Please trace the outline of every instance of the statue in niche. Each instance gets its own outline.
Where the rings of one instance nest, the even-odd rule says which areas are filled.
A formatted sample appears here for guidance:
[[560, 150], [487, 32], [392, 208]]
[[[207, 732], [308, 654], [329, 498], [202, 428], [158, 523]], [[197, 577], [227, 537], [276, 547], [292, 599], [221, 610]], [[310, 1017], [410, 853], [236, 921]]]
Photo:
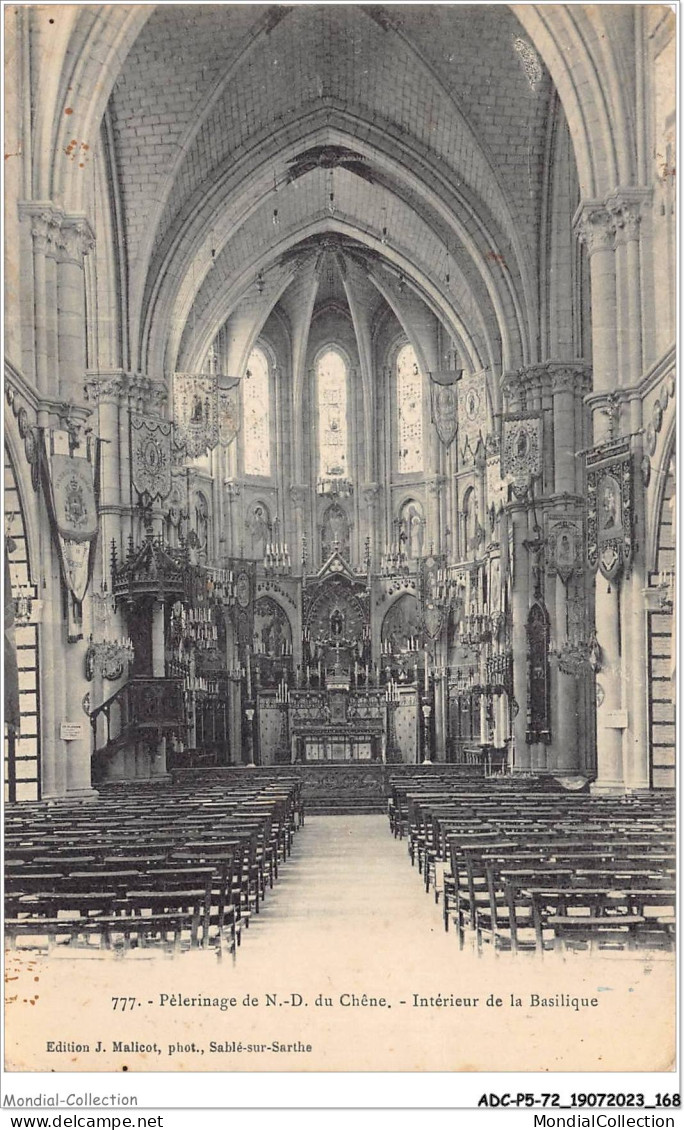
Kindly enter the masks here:
[[195, 500], [195, 528], [200, 546], [205, 549], [208, 547], [209, 513], [209, 509], [207, 500], [203, 493], [197, 492]]
[[260, 502], [254, 504], [248, 522], [251, 535], [251, 557], [259, 559], [264, 557], [271, 529], [270, 515], [266, 506]]
[[345, 560], [349, 560], [350, 550], [350, 538], [348, 518], [343, 508], [335, 503], [328, 507], [323, 516], [321, 531], [321, 540], [322, 560], [326, 561], [336, 550]]
[[336, 607], [331, 614], [330, 619], [330, 637], [340, 639], [344, 636], [344, 617], [340, 609]]
[[422, 509], [417, 502], [410, 500], [403, 504], [400, 514], [400, 527], [401, 531], [400, 538], [404, 542], [409, 559], [416, 560], [422, 556], [424, 536], [424, 520]]

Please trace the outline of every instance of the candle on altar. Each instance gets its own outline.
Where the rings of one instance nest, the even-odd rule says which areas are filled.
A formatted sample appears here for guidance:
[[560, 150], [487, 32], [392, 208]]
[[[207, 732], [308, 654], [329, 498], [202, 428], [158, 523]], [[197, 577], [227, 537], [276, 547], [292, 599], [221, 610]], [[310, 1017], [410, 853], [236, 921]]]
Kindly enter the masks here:
[[426, 648], [425, 651], [425, 656], [424, 679], [424, 690], [427, 695], [429, 688], [429, 678], [428, 657], [428, 653]]
[[251, 677], [251, 660], [250, 651], [251, 650], [247, 649], [246, 658], [246, 668], [247, 690], [247, 698], [251, 699], [252, 688]]

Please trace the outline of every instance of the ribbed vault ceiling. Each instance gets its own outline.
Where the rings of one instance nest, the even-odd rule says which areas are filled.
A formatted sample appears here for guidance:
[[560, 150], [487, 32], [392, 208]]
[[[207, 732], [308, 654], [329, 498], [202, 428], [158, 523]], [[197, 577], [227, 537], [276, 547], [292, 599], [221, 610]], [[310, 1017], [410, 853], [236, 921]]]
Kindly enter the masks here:
[[289, 326], [308, 272], [316, 271], [315, 303], [347, 307], [338, 255], [306, 245], [331, 233], [356, 242], [365, 255], [352, 260], [375, 297], [369, 315], [373, 321], [385, 300], [386, 286], [408, 285], [441, 320], [471, 366], [521, 363], [531, 354], [537, 287], [536, 267], [552, 86], [541, 63], [526, 69], [519, 50], [524, 31], [508, 7], [324, 6], [157, 6], [144, 25], [125, 60], [111, 96], [108, 115], [126, 251], [132, 354], [153, 375], [198, 363], [202, 352], [223, 323], [237, 324], [235, 362], [276, 305]]

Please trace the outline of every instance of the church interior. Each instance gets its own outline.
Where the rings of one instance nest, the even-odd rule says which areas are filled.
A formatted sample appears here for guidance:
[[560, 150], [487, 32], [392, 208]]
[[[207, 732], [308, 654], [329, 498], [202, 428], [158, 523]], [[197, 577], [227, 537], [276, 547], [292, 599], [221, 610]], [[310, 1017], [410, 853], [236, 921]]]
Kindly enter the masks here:
[[[192, 943], [225, 938], [232, 951], [294, 849], [306, 852], [307, 817], [390, 818], [389, 847], [403, 840], [450, 928], [517, 948], [515, 909], [502, 935], [494, 907], [483, 908], [473, 893], [486, 871], [462, 838], [475, 832], [539, 851], [550, 835], [588, 836], [597, 875], [644, 863], [662, 895], [615, 901], [612, 930], [631, 946], [645, 921], [649, 941], [673, 942], [670, 902], [675, 772], [675, 16], [668, 5], [143, 5], [119, 4], [6, 7], [5, 178], [5, 802], [11, 933], [18, 938], [45, 912], [55, 935], [60, 898], [82, 899], [71, 941], [90, 940], [144, 863], [157, 880], [132, 888], [151, 914], [149, 930], [185, 937], [172, 869], [210, 868], [208, 911], [192, 920]], [[568, 919], [569, 894], [539, 905], [529, 898], [520, 912], [543, 947], [545, 916]], [[603, 929], [612, 908], [584, 894]]]

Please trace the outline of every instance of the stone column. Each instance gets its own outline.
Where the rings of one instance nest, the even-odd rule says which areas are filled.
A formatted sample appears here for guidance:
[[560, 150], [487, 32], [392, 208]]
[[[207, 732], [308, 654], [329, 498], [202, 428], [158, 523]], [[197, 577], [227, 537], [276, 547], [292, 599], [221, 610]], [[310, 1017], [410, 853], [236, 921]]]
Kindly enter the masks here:
[[[50, 259], [51, 273], [54, 277], [54, 257], [56, 253], [61, 213], [48, 201], [27, 201], [19, 205], [20, 216], [27, 221], [31, 233], [33, 285], [32, 290], [32, 305], [25, 329], [27, 339], [32, 338], [36, 385], [39, 396], [58, 398], [57, 354], [54, 344], [48, 345], [48, 323], [54, 319], [56, 308], [56, 295], [52, 295], [52, 301], [48, 301], [48, 259]], [[26, 346], [25, 356], [30, 352]]]
[[92, 731], [89, 722], [85, 715], [82, 704], [88, 685], [85, 679], [85, 657], [88, 647], [88, 639], [82, 639], [65, 647], [62, 657], [65, 673], [67, 721], [82, 724], [83, 737], [64, 742], [66, 749], [66, 795], [68, 799], [95, 799], [98, 794], [91, 786]]
[[[607, 398], [620, 382], [617, 329], [618, 319], [613, 217], [606, 207], [595, 201], [581, 203], [575, 218], [578, 237], [585, 244], [589, 256], [591, 287], [593, 394], [587, 398], [592, 408], [593, 438], [595, 445], [611, 435], [611, 418], [606, 411]], [[623, 786], [622, 731], [618, 726], [619, 718], [616, 714], [622, 707], [619, 623], [620, 612], [619, 589], [620, 581], [609, 582], [600, 574], [596, 574], [596, 604], [595, 621], [597, 638], [602, 650], [603, 662], [598, 681], [602, 700], [597, 712], [597, 778], [593, 789], [608, 792], [621, 791]]]
[[517, 716], [513, 719], [512, 732], [514, 755], [514, 769], [519, 770], [529, 770], [531, 763], [531, 750], [526, 741], [527, 724], [528, 666], [527, 621], [529, 610], [529, 567], [528, 554], [525, 544], [528, 534], [527, 507], [517, 502], [509, 507], [509, 519], [513, 525], [513, 555], [512, 620], [513, 684], [513, 693], [518, 707]]
[[375, 519], [376, 503], [380, 493], [380, 484], [373, 482], [365, 485], [362, 492], [363, 498], [366, 508], [366, 521], [367, 535], [369, 539], [370, 552], [371, 558], [377, 570], [382, 549], [378, 543], [377, 532], [377, 525]]
[[85, 300], [84, 257], [94, 246], [95, 241], [93, 232], [85, 216], [64, 216], [60, 230], [57, 275], [59, 377], [60, 394], [68, 403], [83, 404], [86, 375], [86, 317]]
[[439, 552], [442, 542], [441, 519], [441, 493], [446, 480], [443, 475], [436, 475], [427, 481], [427, 528], [424, 546], [425, 553], [425, 542], [428, 547], [432, 544], [435, 552]]
[[228, 499], [228, 532], [227, 549], [229, 556], [236, 557], [236, 534], [235, 503], [241, 492], [241, 486], [233, 479], [226, 479], [224, 483], [225, 492]]
[[[309, 493], [308, 487], [303, 484], [291, 484], [290, 489], [290, 496], [295, 514], [296, 545], [292, 547], [291, 554], [293, 562], [301, 560], [302, 541], [305, 531], [303, 512]], [[310, 562], [315, 554], [315, 546], [308, 545], [308, 557]]]
[[606, 205], [612, 219], [615, 236], [618, 330], [618, 385], [634, 385], [642, 376], [642, 331], [640, 229], [642, 204], [651, 197], [647, 189], [625, 188], [618, 190], [607, 199]]
[[617, 308], [613, 221], [608, 210], [600, 201], [585, 201], [580, 204], [575, 216], [575, 229], [579, 239], [586, 247], [589, 258], [590, 273], [592, 326], [592, 361], [595, 391], [610, 391], [618, 383], [617, 364], [617, 333], [616, 328]]
[[[555, 674], [556, 692], [554, 705], [556, 717], [552, 722], [555, 770], [568, 772], [579, 770], [581, 761], [580, 754], [577, 708], [577, 680], [574, 675], [563, 672], [556, 666]], [[567, 603], [567, 591], [561, 577], [557, 575], [555, 579], [555, 599], [556, 639], [561, 644], [565, 638], [565, 630]]]
[[446, 762], [446, 669], [442, 667], [435, 670], [434, 685], [435, 731], [435, 742], [434, 761]]

